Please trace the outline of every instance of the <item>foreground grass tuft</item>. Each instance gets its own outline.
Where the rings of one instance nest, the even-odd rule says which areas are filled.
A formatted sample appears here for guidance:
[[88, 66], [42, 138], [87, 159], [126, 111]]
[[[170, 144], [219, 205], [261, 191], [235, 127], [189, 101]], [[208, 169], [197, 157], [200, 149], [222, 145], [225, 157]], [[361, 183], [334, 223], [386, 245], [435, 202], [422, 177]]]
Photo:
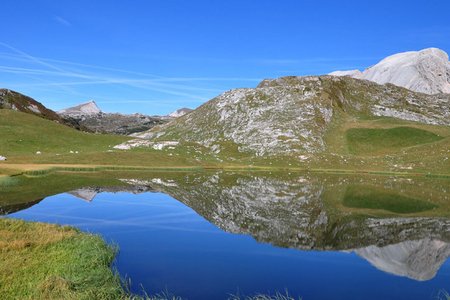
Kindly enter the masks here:
[[10, 219], [0, 219], [0, 293], [3, 299], [121, 299], [128, 298], [122, 287], [118, 275], [113, 273], [110, 267], [116, 253], [115, 249], [107, 245], [99, 236], [82, 233], [74, 228], [40, 223], [33, 223]]

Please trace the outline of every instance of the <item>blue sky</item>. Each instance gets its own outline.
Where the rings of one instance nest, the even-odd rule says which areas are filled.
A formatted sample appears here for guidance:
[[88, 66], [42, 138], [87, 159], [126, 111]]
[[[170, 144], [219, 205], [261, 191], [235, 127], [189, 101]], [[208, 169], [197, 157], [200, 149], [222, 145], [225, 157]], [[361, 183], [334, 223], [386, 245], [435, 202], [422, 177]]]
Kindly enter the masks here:
[[229, 0], [225, 1], [139, 0], [130, 1], [2, 0], [0, 15], [2, 22], [0, 33], [0, 86], [23, 92], [55, 110], [94, 99], [104, 111], [129, 113], [164, 114], [184, 106], [194, 108], [224, 91], [238, 87], [254, 87], [262, 79], [290, 75], [324, 74], [337, 69], [362, 69], [376, 63], [385, 56], [398, 52], [434, 47], [450, 52], [450, 0], [404, 1], [324, 1], [271, 1]]

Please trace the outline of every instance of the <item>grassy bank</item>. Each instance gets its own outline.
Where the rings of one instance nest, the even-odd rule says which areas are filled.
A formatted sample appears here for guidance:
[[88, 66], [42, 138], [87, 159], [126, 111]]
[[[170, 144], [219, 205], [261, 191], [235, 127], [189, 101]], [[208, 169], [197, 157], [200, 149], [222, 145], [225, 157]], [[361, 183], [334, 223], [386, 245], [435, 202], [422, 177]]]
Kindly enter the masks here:
[[83, 233], [73, 228], [41, 223], [33, 223], [10, 219], [0, 219], [0, 293], [3, 299], [122, 299], [128, 297], [122, 288], [120, 280], [110, 267], [115, 254], [114, 248], [108, 246], [99, 236]]

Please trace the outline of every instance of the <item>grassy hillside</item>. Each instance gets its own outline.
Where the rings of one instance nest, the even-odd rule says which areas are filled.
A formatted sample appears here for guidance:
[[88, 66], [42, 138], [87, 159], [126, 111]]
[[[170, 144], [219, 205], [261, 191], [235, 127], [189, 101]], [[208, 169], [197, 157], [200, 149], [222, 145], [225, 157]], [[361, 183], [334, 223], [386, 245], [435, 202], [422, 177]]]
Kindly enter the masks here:
[[313, 163], [316, 168], [326, 168], [330, 166], [341, 169], [351, 169], [378, 170], [398, 172], [425, 172], [450, 174], [450, 126], [432, 125], [386, 117], [358, 117], [345, 113], [337, 113], [325, 136], [325, 140], [327, 147], [326, 151], [317, 155]]
[[172, 147], [160, 147], [168, 155], [187, 154], [199, 161], [204, 161], [255, 166], [302, 168], [307, 169], [336, 169], [399, 172], [427, 172], [450, 173], [449, 151], [450, 141], [450, 95], [428, 95], [417, 93], [392, 85], [379, 85], [371, 82], [349, 78], [339, 78], [327, 76], [287, 77], [264, 81], [253, 89], [238, 89], [227, 92], [209, 101], [191, 113], [165, 125], [158, 127], [137, 136], [148, 140], [147, 149], [169, 143], [179, 143]]
[[39, 102], [29, 97], [24, 95], [17, 92], [6, 89], [0, 89], [0, 109], [11, 109], [27, 113], [36, 115], [43, 118], [59, 122], [64, 123], [61, 117], [55, 112], [47, 108]]
[[[200, 166], [199, 162], [182, 153], [170, 156], [160, 150], [142, 149], [135, 149], [131, 151], [122, 151], [113, 149], [114, 146], [130, 139], [129, 137], [124, 136], [88, 133], [76, 130], [49, 120], [30, 114], [9, 110], [0, 109], [0, 155], [6, 156], [8, 160], [0, 163], [0, 174], [7, 175], [17, 173], [7, 165], [14, 164], [73, 164], [96, 165], [113, 165], [130, 166], [173, 167]], [[22, 169], [23, 165], [16, 167]]]
[[404, 126], [385, 129], [375, 128], [354, 128], [347, 130], [346, 137], [350, 153], [362, 155], [376, 154], [380, 152], [394, 152], [404, 148], [438, 141], [444, 138], [429, 131], [411, 127], [402, 127]]
[[[291, 168], [317, 170], [346, 170], [376, 172], [396, 172], [450, 174], [450, 95], [427, 95], [413, 92], [391, 85], [382, 85], [355, 79], [324, 76], [320, 77], [288, 77], [263, 81], [256, 89], [240, 89], [227, 92], [206, 103], [194, 111], [167, 124], [155, 128], [130, 141], [129, 137], [83, 133], [35, 116], [9, 110], [0, 110], [0, 154], [9, 158], [7, 163], [34, 164], [73, 164], [163, 167], [186, 167]], [[142, 145], [128, 150], [120, 150], [113, 147], [121, 143]], [[3, 161], [0, 165], [0, 173], [8, 175], [12, 171], [2, 170]]]
[[81, 132], [55, 122], [24, 113], [10, 110], [0, 110], [0, 138], [1, 136], [0, 151], [1, 155], [12, 157], [16, 155], [33, 155], [38, 151], [45, 153], [63, 154], [77, 151], [85, 153], [103, 151], [107, 150], [116, 144], [124, 141], [128, 138], [118, 136], [108, 135], [100, 135]]

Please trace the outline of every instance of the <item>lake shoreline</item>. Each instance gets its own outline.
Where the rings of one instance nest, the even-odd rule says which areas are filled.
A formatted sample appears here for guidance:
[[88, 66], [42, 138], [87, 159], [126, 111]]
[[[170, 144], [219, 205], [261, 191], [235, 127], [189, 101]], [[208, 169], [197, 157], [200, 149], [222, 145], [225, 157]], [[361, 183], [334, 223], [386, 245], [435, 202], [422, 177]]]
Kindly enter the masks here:
[[357, 169], [323, 168], [309, 168], [287, 167], [281, 167], [238, 165], [230, 166], [204, 166], [200, 165], [184, 166], [137, 166], [115, 165], [98, 165], [76, 164], [10, 164], [0, 164], [0, 178], [5, 177], [24, 175], [35, 175], [48, 174], [54, 172], [69, 172], [73, 173], [111, 171], [211, 171], [215, 170], [234, 171], [281, 171], [304, 172], [331, 174], [358, 174], [377, 175], [400, 176], [422, 176], [431, 177], [450, 178], [450, 173], [415, 172], [402, 172], [386, 170], [365, 170]]

